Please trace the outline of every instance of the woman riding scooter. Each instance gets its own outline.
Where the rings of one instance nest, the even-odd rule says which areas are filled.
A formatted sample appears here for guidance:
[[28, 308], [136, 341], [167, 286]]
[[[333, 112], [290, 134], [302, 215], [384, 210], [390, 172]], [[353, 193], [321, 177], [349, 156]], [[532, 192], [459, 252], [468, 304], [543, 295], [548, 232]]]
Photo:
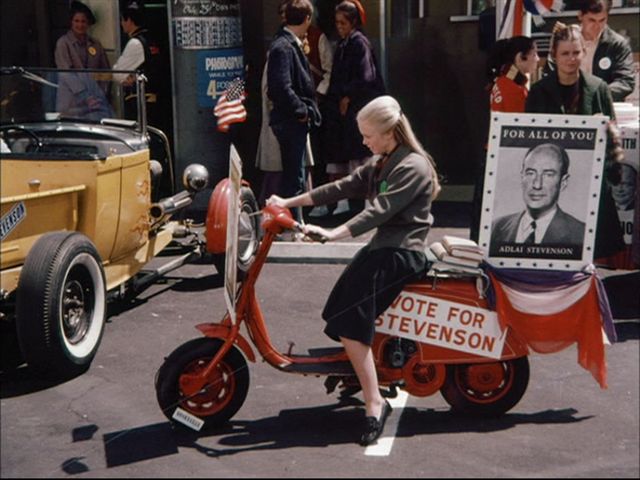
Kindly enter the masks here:
[[270, 197], [266, 203], [288, 208], [329, 204], [345, 198], [369, 199], [370, 203], [362, 212], [336, 228], [328, 229], [309, 224], [303, 227], [304, 233], [324, 237], [327, 242], [357, 236], [373, 229], [378, 229], [368, 244], [359, 251], [338, 280], [330, 295], [322, 315], [327, 324], [324, 332], [333, 339], [342, 343], [362, 388], [367, 413], [359, 444], [368, 445], [377, 440], [391, 411], [389, 403], [381, 396], [371, 346], [374, 338], [374, 320], [386, 310], [407, 283], [414, 281], [424, 273], [427, 261], [425, 256], [427, 235], [432, 222], [431, 204], [440, 189], [434, 162], [415, 137], [409, 122], [395, 99], [389, 96], [382, 96], [375, 99], [362, 108], [357, 116], [358, 127], [363, 137], [363, 143], [375, 154], [365, 164], [346, 177], [291, 198]]

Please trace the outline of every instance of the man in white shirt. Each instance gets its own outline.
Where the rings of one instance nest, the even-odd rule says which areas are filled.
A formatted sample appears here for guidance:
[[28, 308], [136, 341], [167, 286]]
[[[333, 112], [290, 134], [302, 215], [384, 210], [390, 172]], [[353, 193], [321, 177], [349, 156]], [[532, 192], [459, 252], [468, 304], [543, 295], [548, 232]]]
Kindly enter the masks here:
[[[147, 79], [145, 94], [149, 123], [161, 127], [161, 121], [156, 114], [158, 99], [158, 90], [159, 47], [150, 41], [147, 29], [143, 27], [144, 21], [142, 5], [139, 1], [133, 0], [128, 2], [127, 6], [122, 10], [120, 18], [123, 31], [130, 37], [124, 50], [114, 65], [113, 70], [141, 70]], [[137, 98], [135, 86], [135, 75], [123, 73], [114, 73], [114, 78], [125, 86], [125, 117], [129, 119], [137, 119]]]
[[585, 44], [586, 54], [581, 64], [581, 69], [602, 79], [608, 84], [614, 101], [620, 102], [633, 91], [635, 81], [632, 52], [627, 40], [608, 26], [607, 22], [611, 5], [609, 0], [585, 0], [577, 16], [580, 23], [582, 36]]
[[[132, 2], [122, 11], [120, 21], [122, 29], [130, 38], [126, 45], [124, 50], [112, 68], [115, 70], [135, 70], [145, 62], [145, 53], [142, 41], [136, 34], [140, 31], [142, 22], [141, 11], [137, 6], [137, 2]], [[114, 74], [114, 78], [125, 85], [132, 85], [135, 79], [133, 75], [123, 74]], [[133, 8], [130, 7], [133, 3]]]
[[[610, 0], [584, 0], [581, 4], [578, 13], [578, 18], [586, 51], [585, 57], [581, 61], [580, 69], [600, 78], [608, 84], [614, 102], [622, 102], [633, 91], [636, 81], [636, 77], [631, 48], [627, 39], [610, 28], [607, 23], [611, 4]], [[545, 76], [555, 70], [555, 64], [549, 56], [544, 71]]]

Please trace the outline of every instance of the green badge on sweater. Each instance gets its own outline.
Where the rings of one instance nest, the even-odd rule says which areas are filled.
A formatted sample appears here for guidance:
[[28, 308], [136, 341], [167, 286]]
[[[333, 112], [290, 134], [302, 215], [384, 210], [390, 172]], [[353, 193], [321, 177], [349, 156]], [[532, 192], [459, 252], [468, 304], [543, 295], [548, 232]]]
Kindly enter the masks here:
[[387, 184], [386, 180], [383, 180], [380, 184], [379, 189], [379, 193], [384, 193], [386, 192], [388, 188], [388, 184]]

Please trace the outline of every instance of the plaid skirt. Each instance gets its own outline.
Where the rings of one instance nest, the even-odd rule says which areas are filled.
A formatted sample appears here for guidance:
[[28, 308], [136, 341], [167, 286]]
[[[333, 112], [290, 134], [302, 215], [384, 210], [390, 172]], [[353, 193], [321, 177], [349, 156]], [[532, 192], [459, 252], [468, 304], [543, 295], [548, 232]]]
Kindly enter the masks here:
[[322, 314], [323, 319], [327, 322], [324, 332], [332, 339], [338, 341], [342, 336], [368, 345], [372, 344], [375, 331], [374, 323], [377, 317], [387, 309], [406, 285], [423, 277], [427, 266], [426, 256], [423, 252], [397, 248], [383, 248], [371, 250], [370, 246], [366, 245], [357, 254], [343, 272], [330, 294]]

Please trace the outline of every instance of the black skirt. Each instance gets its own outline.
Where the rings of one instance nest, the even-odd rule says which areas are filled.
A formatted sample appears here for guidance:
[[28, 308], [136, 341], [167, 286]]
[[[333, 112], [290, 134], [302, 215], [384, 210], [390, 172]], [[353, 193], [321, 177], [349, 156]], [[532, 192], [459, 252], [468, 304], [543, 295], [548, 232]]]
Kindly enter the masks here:
[[328, 299], [322, 314], [323, 319], [327, 322], [324, 332], [332, 339], [338, 341], [342, 337], [358, 341], [367, 345], [372, 345], [375, 330], [374, 321], [389, 307], [406, 284], [417, 280], [424, 275], [427, 262], [425, 254], [421, 252], [398, 248], [384, 248], [371, 250], [369, 245], [365, 245], [356, 255], [339, 278]]

